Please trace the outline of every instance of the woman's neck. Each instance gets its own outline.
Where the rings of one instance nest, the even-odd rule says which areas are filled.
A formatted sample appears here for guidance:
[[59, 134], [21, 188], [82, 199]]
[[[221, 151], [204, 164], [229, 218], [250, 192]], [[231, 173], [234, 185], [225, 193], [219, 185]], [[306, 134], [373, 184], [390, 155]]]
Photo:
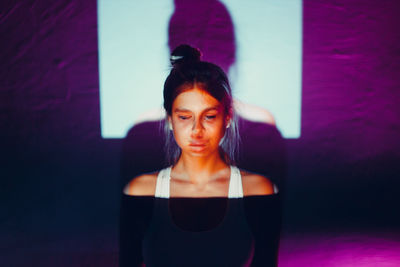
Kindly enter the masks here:
[[213, 155], [205, 157], [193, 157], [189, 155], [182, 154], [179, 159], [177, 163], [173, 168], [173, 171], [182, 179], [187, 180], [194, 184], [198, 185], [202, 185], [206, 184], [212, 180], [221, 176], [226, 171], [228, 166], [222, 159], [220, 155], [217, 153]]

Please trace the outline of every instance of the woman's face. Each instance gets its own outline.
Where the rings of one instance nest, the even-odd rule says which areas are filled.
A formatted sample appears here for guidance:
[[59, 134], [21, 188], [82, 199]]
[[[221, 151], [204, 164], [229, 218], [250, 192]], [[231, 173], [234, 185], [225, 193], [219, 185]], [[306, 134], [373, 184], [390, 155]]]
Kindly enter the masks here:
[[178, 95], [175, 99], [172, 106], [172, 112], [168, 119], [172, 126], [175, 139], [178, 145], [182, 149], [182, 153], [186, 153], [193, 156], [206, 156], [214, 153], [218, 153], [219, 144], [224, 134], [229, 117], [224, 114], [224, 108], [221, 103], [207, 92], [195, 86], [193, 88], [185, 91]]

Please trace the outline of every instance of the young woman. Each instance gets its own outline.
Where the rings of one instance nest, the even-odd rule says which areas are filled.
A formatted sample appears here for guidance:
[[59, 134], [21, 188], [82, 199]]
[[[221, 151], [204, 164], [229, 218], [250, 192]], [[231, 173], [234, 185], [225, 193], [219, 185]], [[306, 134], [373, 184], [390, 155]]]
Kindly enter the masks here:
[[164, 85], [164, 106], [167, 116], [165, 123], [167, 137], [166, 152], [170, 166], [158, 172], [142, 175], [134, 178], [125, 187], [121, 209], [120, 234], [120, 266], [201, 266], [276, 266], [279, 239], [280, 219], [278, 194], [270, 180], [264, 176], [244, 171], [235, 166], [235, 157], [238, 145], [238, 131], [232, 106], [232, 95], [228, 80], [221, 68], [211, 63], [200, 61], [200, 51], [187, 45], [181, 45], [172, 52], [171, 61], [173, 67]]

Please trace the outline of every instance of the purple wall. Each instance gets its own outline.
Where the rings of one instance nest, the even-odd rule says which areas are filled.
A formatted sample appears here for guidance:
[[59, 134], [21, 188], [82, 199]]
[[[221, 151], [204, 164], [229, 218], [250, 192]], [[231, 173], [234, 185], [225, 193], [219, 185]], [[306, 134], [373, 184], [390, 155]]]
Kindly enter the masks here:
[[[45, 266], [117, 266], [117, 223], [119, 192], [119, 163], [121, 140], [102, 140], [100, 130], [96, 1], [87, 1], [19, 1], [0, 4], [0, 89], [0, 137], [2, 170], [0, 185], [0, 257], [16, 266], [40, 265]], [[333, 1], [304, 1], [302, 135], [300, 139], [287, 141], [289, 157], [284, 208], [284, 230], [281, 252], [281, 266], [306, 265], [310, 262], [334, 266], [395, 266], [400, 260], [391, 249], [400, 249], [398, 202], [400, 147], [399, 137], [400, 101], [400, 30], [399, 1]], [[355, 253], [351, 244], [359, 244]]]

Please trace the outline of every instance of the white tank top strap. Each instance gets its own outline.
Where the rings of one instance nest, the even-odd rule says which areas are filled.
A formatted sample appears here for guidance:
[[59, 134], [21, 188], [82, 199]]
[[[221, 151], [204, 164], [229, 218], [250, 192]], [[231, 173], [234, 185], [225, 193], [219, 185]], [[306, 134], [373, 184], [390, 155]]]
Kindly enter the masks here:
[[274, 195], [275, 194], [279, 193], [279, 190], [276, 184], [273, 184], [274, 191]]
[[167, 168], [160, 170], [160, 171], [157, 178], [156, 184], [155, 197], [164, 198], [169, 198], [170, 196], [169, 197], [170, 177], [171, 167], [167, 167]]
[[230, 166], [231, 170], [231, 174], [230, 178], [229, 187], [228, 198], [243, 198], [243, 191], [241, 174], [239, 168], [235, 167], [237, 166]]

